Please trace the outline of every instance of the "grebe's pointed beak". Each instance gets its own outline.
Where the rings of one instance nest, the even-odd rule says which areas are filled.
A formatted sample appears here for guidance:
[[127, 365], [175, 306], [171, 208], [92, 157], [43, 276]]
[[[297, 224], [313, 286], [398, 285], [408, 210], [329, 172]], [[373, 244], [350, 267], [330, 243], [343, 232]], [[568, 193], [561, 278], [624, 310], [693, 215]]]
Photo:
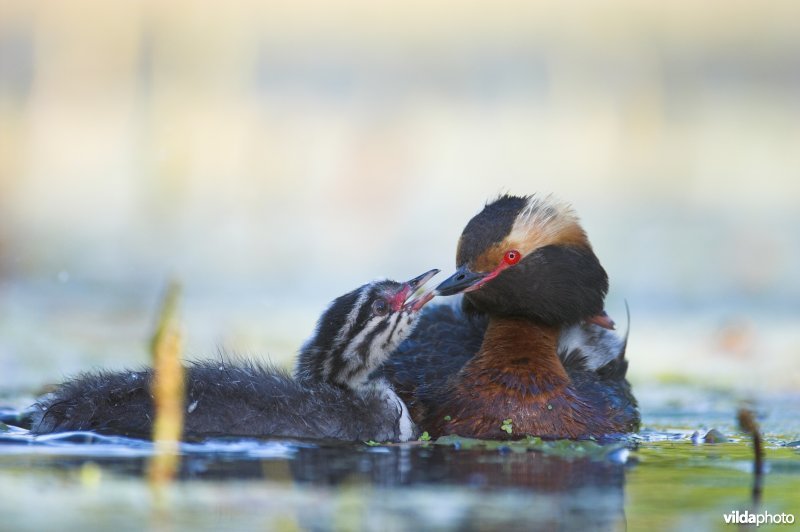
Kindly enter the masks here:
[[435, 294], [433, 290], [429, 289], [423, 289], [424, 285], [433, 277], [441, 271], [437, 269], [432, 269], [404, 283], [401, 292], [404, 302], [403, 308], [413, 311], [418, 311], [428, 302], [433, 298]]
[[472, 291], [469, 289], [476, 289], [482, 285], [489, 273], [473, 272], [466, 264], [457, 269], [453, 275], [446, 279], [437, 286], [435, 290], [435, 294], [445, 296], [453, 295], [458, 293]]

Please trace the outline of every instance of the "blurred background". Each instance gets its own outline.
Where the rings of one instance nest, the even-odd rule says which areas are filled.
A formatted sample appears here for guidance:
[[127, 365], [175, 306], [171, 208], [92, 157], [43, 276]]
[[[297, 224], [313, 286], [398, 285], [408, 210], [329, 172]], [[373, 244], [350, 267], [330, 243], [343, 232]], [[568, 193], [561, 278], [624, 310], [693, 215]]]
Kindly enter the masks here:
[[90, 367], [122, 368], [147, 363], [146, 342], [165, 283], [170, 277], [182, 281], [188, 358], [216, 355], [217, 349], [289, 363], [327, 301], [378, 276], [405, 279], [433, 267], [452, 270], [457, 238], [469, 218], [498, 193], [554, 193], [574, 204], [612, 281], [607, 307], [624, 330], [626, 299], [632, 315], [629, 355], [636, 392], [658, 382], [687, 382], [762, 394], [800, 390], [800, 4], [795, 1], [642, 3], [631, 0], [596, 2], [372, 2], [364, 0], [322, 1], [140, 2], [4, 0], [0, 5], [0, 386], [7, 394], [28, 391]]

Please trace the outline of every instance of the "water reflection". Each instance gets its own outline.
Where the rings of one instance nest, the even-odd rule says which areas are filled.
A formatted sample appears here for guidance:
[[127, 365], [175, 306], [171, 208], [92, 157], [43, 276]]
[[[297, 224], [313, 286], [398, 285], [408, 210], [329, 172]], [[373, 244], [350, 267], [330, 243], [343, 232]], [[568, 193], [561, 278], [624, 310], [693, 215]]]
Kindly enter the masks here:
[[[535, 452], [513, 452], [506, 448], [498, 450], [457, 449], [451, 446], [410, 444], [370, 447], [363, 444], [317, 443], [269, 440], [219, 439], [182, 445], [183, 458], [179, 477], [180, 481], [263, 481], [313, 489], [334, 487], [341, 492], [354, 489], [393, 493], [397, 490], [409, 496], [428, 493], [426, 504], [460, 509], [446, 525], [462, 529], [481, 528], [481, 524], [519, 526], [515, 516], [526, 515], [541, 527], [593, 528], [608, 529], [616, 527], [624, 517], [625, 466], [616, 460], [568, 459]], [[153, 447], [151, 442], [79, 432], [35, 437], [19, 428], [0, 435], [0, 468], [51, 471], [79, 469], [89, 461], [116, 475], [140, 477], [144, 475]], [[380, 513], [394, 513], [409, 502], [370, 497], [370, 506]], [[320, 516], [309, 516], [308, 528], [318, 528]], [[504, 500], [503, 511], [498, 511], [496, 496]]]

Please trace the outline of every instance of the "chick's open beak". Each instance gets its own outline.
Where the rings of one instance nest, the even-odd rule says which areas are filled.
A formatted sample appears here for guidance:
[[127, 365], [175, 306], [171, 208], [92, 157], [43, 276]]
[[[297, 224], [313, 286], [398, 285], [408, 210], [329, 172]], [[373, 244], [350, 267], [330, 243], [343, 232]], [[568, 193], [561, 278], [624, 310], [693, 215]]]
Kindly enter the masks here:
[[432, 289], [424, 289], [424, 285], [433, 277], [441, 271], [437, 269], [432, 269], [404, 283], [398, 296], [402, 297], [403, 303], [402, 308], [406, 310], [418, 311], [436, 295]]

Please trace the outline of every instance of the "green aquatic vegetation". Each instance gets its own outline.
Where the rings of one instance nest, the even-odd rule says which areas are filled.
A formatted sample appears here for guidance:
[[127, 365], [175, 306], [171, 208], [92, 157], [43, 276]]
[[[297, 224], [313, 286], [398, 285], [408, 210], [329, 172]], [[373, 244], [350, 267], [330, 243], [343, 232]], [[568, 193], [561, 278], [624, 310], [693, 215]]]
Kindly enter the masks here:
[[505, 419], [502, 424], [500, 428], [509, 434], [512, 434], [513, 430], [513, 426], [512, 419]]
[[375, 447], [373, 446], [378, 446], [382, 445], [380, 442], [376, 442], [372, 440], [367, 441], [362, 442], [368, 446]]
[[453, 418], [449, 415], [444, 416], [444, 421], [451, 421], [452, 419]]
[[431, 437], [427, 431], [424, 431], [420, 437], [419, 440], [425, 442], [431, 441]]
[[447, 435], [439, 438], [435, 441], [436, 445], [452, 446], [461, 450], [499, 450], [519, 453], [536, 452], [569, 460], [576, 459], [605, 460], [614, 458], [617, 453], [626, 449], [626, 443], [601, 444], [591, 440], [543, 440], [539, 437], [527, 436], [515, 441], [485, 440], [463, 437], [455, 435]]
[[[639, 464], [626, 473], [626, 490], [629, 501], [626, 511], [629, 529], [677, 529], [691, 522], [694, 528], [723, 528], [723, 514], [733, 511], [750, 509], [753, 460], [753, 447], [748, 438], [738, 435], [737, 440], [712, 445], [694, 444], [689, 439], [641, 443], [634, 454]], [[768, 472], [764, 477], [764, 497], [760, 509], [773, 513], [792, 512], [797, 515], [796, 493], [800, 485], [800, 462], [794, 449], [776, 446], [765, 449]], [[679, 485], [682, 489], [669, 489]]]

